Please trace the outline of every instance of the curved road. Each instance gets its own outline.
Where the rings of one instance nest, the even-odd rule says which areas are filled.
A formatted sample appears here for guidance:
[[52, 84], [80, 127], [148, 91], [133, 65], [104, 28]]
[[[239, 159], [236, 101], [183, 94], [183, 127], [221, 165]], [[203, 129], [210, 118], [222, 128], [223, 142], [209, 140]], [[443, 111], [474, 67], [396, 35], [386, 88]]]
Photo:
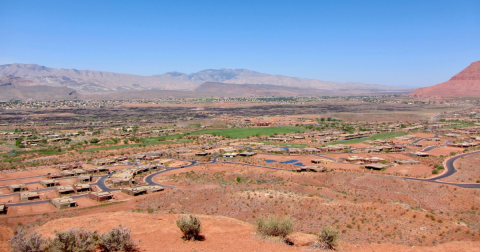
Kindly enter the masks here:
[[[409, 178], [404, 178], [404, 179], [435, 183], [458, 186], [459, 187], [473, 189], [480, 189], [480, 183], [470, 184], [454, 183], [438, 181], [439, 180], [450, 176], [458, 172], [454, 166], [454, 162], [458, 159], [466, 156], [480, 153], [480, 151], [473, 151], [475, 152], [466, 153], [458, 155], [449, 159], [445, 162], [446, 168], [446, 172], [436, 177], [431, 178], [427, 179]], [[196, 161], [190, 161], [191, 163], [185, 166], [177, 167], [170, 168], [153, 173], [145, 177], [144, 180], [147, 184], [152, 185], [158, 185], [167, 188], [177, 188], [173, 186], [159, 184], [154, 182], [153, 178], [159, 174], [174, 170], [182, 169], [191, 167], [199, 163]], [[95, 185], [99, 187], [102, 191], [109, 192], [116, 191], [119, 189], [110, 189], [105, 185], [105, 181], [109, 175], [102, 175], [96, 183], [92, 183], [91, 185]], [[7, 203], [7, 207], [13, 206], [17, 206], [34, 205], [48, 203], [50, 200], [42, 200], [38, 201], [34, 201], [14, 203]], [[222, 163], [243, 165], [267, 169], [276, 170], [285, 170], [285, 169], [241, 163], [233, 162], [220, 162]], [[40, 192], [49, 190], [53, 190], [55, 188], [43, 188], [45, 189], [31, 190], [33, 191]], [[75, 199], [88, 196], [86, 193], [81, 195], [70, 196]], [[14, 194], [2, 195], [0, 197], [12, 196], [19, 195], [19, 193], [12, 193]], [[211, 163], [216, 163], [219, 156], [213, 157]], [[437, 146], [431, 146], [434, 147], [439, 147]]]

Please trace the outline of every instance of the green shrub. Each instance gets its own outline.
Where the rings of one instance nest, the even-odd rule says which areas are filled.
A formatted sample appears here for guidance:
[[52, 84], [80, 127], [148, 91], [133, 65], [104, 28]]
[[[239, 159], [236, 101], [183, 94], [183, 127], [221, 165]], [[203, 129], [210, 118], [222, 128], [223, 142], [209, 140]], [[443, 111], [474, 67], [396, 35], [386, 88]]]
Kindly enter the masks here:
[[432, 171], [433, 172], [431, 173], [435, 175], [439, 173], [439, 170], [435, 169]]
[[82, 229], [70, 229], [62, 232], [54, 231], [54, 239], [47, 239], [44, 251], [47, 252], [87, 252], [94, 251], [96, 245], [99, 237], [96, 232], [87, 231]]
[[135, 241], [131, 237], [131, 230], [120, 225], [118, 228], [116, 227], [106, 233], [103, 233], [99, 238], [98, 244], [98, 248], [103, 252], [115, 252], [120, 251], [129, 252], [133, 252], [140, 251]]
[[293, 221], [290, 217], [278, 218], [271, 215], [265, 218], [261, 217], [256, 220], [256, 231], [262, 235], [271, 236], [277, 236], [284, 237], [293, 232]]
[[36, 232], [33, 233], [27, 237], [25, 237], [26, 233], [26, 229], [20, 228], [16, 230], [14, 234], [9, 241], [9, 245], [11, 246], [13, 252], [29, 252], [34, 251], [39, 252], [43, 252], [42, 248], [42, 244], [43, 244], [45, 240], [41, 238], [41, 235], [36, 233]]
[[338, 230], [332, 227], [328, 226], [324, 226], [322, 230], [318, 236], [319, 241], [323, 243], [327, 246], [328, 249], [334, 249], [337, 245], [340, 238]]
[[200, 237], [201, 227], [201, 222], [199, 218], [193, 215], [189, 215], [185, 217], [182, 217], [180, 215], [176, 222], [177, 225], [182, 232], [183, 234], [183, 238], [186, 240], [199, 240], [201, 236]]

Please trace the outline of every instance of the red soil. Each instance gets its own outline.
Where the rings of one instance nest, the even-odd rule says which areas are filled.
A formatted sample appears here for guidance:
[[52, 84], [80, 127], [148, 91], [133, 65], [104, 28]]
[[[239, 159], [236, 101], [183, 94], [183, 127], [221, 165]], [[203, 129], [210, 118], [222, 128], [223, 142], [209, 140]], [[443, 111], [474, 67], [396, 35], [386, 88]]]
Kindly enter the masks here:
[[416, 89], [411, 95], [426, 96], [458, 97], [470, 96], [480, 96], [480, 61], [479, 61], [471, 63], [472, 64], [456, 75], [452, 77], [449, 81], [432, 86], [423, 88]]
[[439, 156], [441, 155], [446, 156], [450, 155], [451, 152], [454, 152], [458, 154], [458, 153], [462, 153], [464, 149], [463, 148], [451, 147], [439, 147], [437, 148], [436, 148], [427, 152], [428, 153], [435, 156]]

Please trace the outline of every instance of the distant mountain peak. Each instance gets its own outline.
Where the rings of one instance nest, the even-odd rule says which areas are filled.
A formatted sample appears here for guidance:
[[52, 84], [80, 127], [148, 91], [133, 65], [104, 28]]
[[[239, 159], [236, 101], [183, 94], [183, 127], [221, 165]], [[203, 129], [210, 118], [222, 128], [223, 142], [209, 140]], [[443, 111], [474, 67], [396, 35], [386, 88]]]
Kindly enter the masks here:
[[217, 82], [242, 85], [245, 84], [255, 84], [272, 85], [285, 87], [320, 90], [331, 92], [339, 91], [345, 94], [345, 90], [355, 90], [359, 93], [392, 92], [402, 92], [402, 89], [385, 86], [356, 83], [342, 83], [309, 79], [297, 78], [280, 75], [272, 75], [244, 69], [229, 69], [225, 68], [217, 69], [206, 69], [195, 73], [187, 74], [175, 71], [165, 73], [160, 75], [146, 76], [142, 76], [91, 70], [64, 69], [50, 68], [34, 64], [18, 64], [0, 65], [0, 76], [10, 75], [27, 79], [40, 85], [44, 85], [58, 87], [68, 87], [76, 90], [82, 93], [93, 93], [144, 90], [192, 90], [205, 82]]
[[422, 88], [417, 89], [410, 95], [427, 96], [457, 97], [480, 97], [480, 61], [477, 61], [470, 64], [470, 65], [447, 81], [433, 86]]

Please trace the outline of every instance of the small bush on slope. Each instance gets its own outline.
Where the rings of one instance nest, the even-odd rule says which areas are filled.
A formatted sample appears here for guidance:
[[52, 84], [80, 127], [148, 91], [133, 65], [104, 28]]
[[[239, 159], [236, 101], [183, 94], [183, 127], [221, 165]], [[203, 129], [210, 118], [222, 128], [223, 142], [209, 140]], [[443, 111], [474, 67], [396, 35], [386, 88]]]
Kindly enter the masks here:
[[336, 229], [332, 227], [328, 226], [324, 226], [322, 230], [318, 236], [320, 242], [322, 242], [326, 245], [328, 249], [333, 249], [337, 246], [339, 238], [339, 231]]
[[44, 244], [44, 239], [42, 239], [40, 234], [38, 234], [35, 232], [30, 235], [26, 238], [26, 230], [21, 228], [16, 230], [14, 234], [9, 241], [10, 246], [12, 247], [12, 251], [15, 252], [43, 252], [42, 247], [41, 249], [43, 242]]
[[284, 237], [293, 232], [293, 222], [291, 218], [287, 217], [282, 218], [278, 218], [274, 216], [269, 216], [265, 218], [261, 217], [256, 220], [256, 231], [261, 234], [263, 235], [270, 236], [277, 236]]
[[182, 232], [183, 233], [183, 237], [185, 240], [189, 240], [193, 239], [195, 240], [199, 240], [200, 236], [201, 228], [201, 222], [199, 218], [193, 215], [189, 215], [185, 217], [179, 217], [176, 222], [178, 227]]

